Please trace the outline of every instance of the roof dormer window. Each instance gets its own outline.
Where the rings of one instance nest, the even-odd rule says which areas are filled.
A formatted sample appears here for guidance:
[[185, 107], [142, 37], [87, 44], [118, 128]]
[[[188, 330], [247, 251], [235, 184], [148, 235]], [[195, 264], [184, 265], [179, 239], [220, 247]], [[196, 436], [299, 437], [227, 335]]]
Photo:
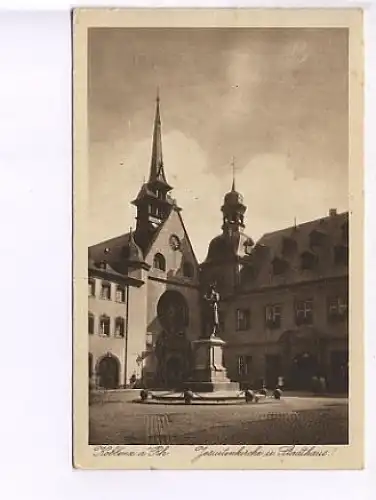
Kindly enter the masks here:
[[282, 274], [287, 270], [288, 266], [288, 262], [285, 260], [278, 257], [275, 257], [272, 262], [273, 272], [274, 275], [278, 275]]
[[252, 239], [250, 238], [249, 238], [245, 241], [244, 246], [244, 251], [246, 255], [251, 255], [253, 247], [254, 247], [254, 243]]
[[317, 246], [321, 246], [324, 243], [326, 235], [324, 232], [316, 229], [315, 229], [310, 233], [309, 238], [309, 242], [311, 247]]
[[306, 251], [301, 254], [301, 266], [302, 270], [310, 270], [314, 269], [317, 263], [317, 256], [312, 252]]

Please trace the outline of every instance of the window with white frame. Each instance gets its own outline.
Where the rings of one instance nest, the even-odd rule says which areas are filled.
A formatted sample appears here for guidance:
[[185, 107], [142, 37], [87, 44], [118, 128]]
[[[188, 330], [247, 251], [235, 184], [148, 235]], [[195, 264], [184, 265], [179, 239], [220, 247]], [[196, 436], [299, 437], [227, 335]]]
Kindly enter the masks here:
[[125, 329], [125, 323], [124, 318], [120, 317], [117, 317], [115, 320], [115, 335], [120, 337], [124, 337]]
[[269, 328], [278, 328], [281, 326], [282, 308], [280, 304], [271, 304], [266, 306], [265, 311], [265, 316], [266, 326]]
[[240, 331], [247, 330], [250, 328], [250, 310], [248, 309], [237, 309], [236, 312], [236, 330]]
[[343, 321], [347, 318], [348, 312], [348, 301], [346, 296], [337, 296], [333, 297], [328, 297], [328, 319], [330, 322]]
[[313, 324], [313, 299], [308, 299], [306, 300], [299, 300], [295, 302], [295, 309], [296, 323], [299, 327], [299, 325], [309, 325]]
[[126, 299], [126, 295], [125, 288], [124, 286], [118, 285], [116, 288], [116, 302], [120, 302], [124, 303]]
[[103, 314], [100, 318], [99, 327], [99, 333], [102, 335], [109, 336], [110, 334], [110, 319], [108, 316], [104, 315]]
[[111, 300], [111, 284], [106, 282], [102, 282], [101, 289], [101, 296], [100, 294], [101, 299], [110, 300]]

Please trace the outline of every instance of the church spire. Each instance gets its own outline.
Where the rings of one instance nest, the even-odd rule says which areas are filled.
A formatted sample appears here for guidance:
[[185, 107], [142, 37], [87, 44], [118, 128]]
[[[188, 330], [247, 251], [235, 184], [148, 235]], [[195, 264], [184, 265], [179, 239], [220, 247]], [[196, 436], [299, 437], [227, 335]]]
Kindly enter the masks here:
[[153, 135], [152, 152], [150, 171], [149, 178], [149, 184], [158, 181], [167, 184], [166, 178], [164, 170], [162, 148], [161, 118], [160, 117], [160, 104], [159, 89], [157, 90], [156, 105], [156, 110], [155, 114]]
[[232, 157], [232, 163], [231, 161], [232, 171], [232, 178], [233, 178], [231, 191], [234, 192], [236, 191], [235, 186], [235, 157]]
[[164, 170], [162, 151], [160, 104], [159, 93], [157, 93], [153, 135], [152, 146], [152, 154], [148, 181], [144, 182], [136, 198], [132, 203], [137, 207], [137, 221], [135, 235], [135, 240], [144, 251], [147, 246], [147, 242], [150, 240], [150, 236], [160, 224], [166, 220], [173, 207], [173, 202], [168, 193], [173, 189], [167, 182]]

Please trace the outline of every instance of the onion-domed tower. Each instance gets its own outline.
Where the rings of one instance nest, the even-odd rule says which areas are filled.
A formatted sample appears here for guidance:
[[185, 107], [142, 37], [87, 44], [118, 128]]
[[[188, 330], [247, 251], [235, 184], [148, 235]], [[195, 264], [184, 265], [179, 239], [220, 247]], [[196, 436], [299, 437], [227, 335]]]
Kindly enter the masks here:
[[230, 233], [238, 231], [243, 230], [245, 226], [244, 223], [244, 215], [246, 211], [247, 207], [243, 204], [243, 197], [240, 193], [236, 191], [235, 186], [235, 177], [233, 180], [231, 191], [226, 194], [224, 198], [224, 203], [221, 208], [223, 215], [223, 224], [222, 228], [224, 232]]
[[201, 266], [202, 278], [203, 285], [206, 286], [211, 283], [216, 283], [218, 290], [222, 297], [230, 295], [234, 292], [239, 282], [239, 278], [243, 260], [249, 255], [254, 244], [253, 240], [244, 233], [245, 226], [244, 217], [247, 208], [243, 200], [243, 196], [235, 189], [235, 178], [233, 178], [231, 190], [224, 196], [224, 200], [221, 210], [223, 215], [222, 234], [212, 239], [209, 245], [207, 257]]

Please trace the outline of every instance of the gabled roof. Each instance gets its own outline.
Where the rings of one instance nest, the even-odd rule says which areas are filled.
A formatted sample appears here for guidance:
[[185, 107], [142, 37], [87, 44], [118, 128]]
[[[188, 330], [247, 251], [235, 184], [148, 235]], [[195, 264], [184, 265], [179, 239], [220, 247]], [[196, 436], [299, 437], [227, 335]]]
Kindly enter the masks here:
[[[318, 219], [265, 234], [260, 238], [252, 252], [251, 256], [244, 258], [244, 262], [253, 268], [252, 279], [245, 278], [242, 286], [244, 290], [286, 284], [292, 284], [320, 279], [348, 276], [348, 268], [346, 264], [335, 263], [334, 256], [334, 249], [337, 245], [348, 247], [348, 235], [342, 230], [348, 224], [348, 211]], [[303, 270], [301, 264], [302, 257], [307, 251], [316, 256], [317, 261], [312, 269]], [[280, 258], [288, 263], [285, 272], [277, 275], [273, 273], [273, 261]], [[312, 246], [311, 234], [315, 231], [325, 234], [325, 238], [316, 245]], [[296, 244], [291, 246], [291, 251], [283, 253], [283, 241], [287, 238], [293, 240]]]
[[122, 253], [124, 248], [128, 245], [129, 241], [129, 232], [122, 235], [111, 239], [109, 239], [104, 241], [90, 247], [89, 248], [89, 260], [97, 264], [103, 261], [105, 261], [112, 267], [116, 268], [118, 264], [122, 257]]
[[109, 263], [104, 261], [100, 262], [96, 262], [91, 258], [89, 258], [88, 268], [89, 272], [89, 275], [99, 277], [110, 281], [121, 282], [127, 284], [131, 286], [135, 286], [139, 287], [144, 283], [142, 280], [131, 277], [123, 273], [116, 271]]
[[135, 262], [142, 264], [144, 260], [141, 250], [134, 240], [133, 233], [129, 232], [114, 238], [109, 239], [92, 246], [88, 248], [89, 260], [97, 266], [99, 263], [104, 262], [109, 266], [111, 266], [114, 270], [123, 274], [126, 270], [127, 265], [135, 264]]

